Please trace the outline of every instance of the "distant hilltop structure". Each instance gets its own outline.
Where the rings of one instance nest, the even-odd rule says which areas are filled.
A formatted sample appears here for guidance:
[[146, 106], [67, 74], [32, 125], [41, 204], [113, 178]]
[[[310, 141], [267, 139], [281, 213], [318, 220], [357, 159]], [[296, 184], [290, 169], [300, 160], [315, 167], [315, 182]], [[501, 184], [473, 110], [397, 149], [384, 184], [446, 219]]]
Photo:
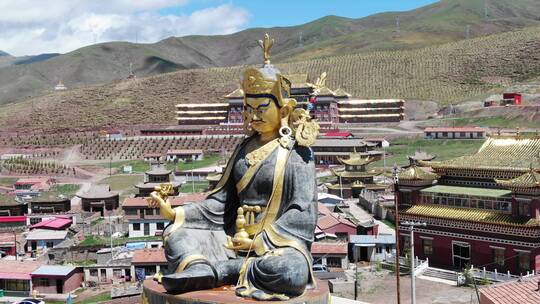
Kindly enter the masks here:
[[62, 80], [60, 80], [56, 86], [54, 88], [55, 91], [62, 91], [67, 90], [67, 88], [64, 84]]

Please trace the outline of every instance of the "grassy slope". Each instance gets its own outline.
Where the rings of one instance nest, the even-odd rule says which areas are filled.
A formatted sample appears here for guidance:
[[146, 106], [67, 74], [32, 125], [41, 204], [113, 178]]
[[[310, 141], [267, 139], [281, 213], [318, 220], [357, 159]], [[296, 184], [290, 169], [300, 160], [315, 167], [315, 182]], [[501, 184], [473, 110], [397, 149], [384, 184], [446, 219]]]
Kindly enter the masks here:
[[[515, 32], [499, 34], [410, 51], [380, 52], [333, 57], [276, 65], [285, 73], [307, 72], [314, 78], [324, 71], [328, 72], [327, 86], [334, 89], [341, 87], [358, 97], [377, 98], [395, 98], [433, 100], [443, 104], [482, 96], [490, 91], [502, 89], [501, 83], [490, 82], [489, 78], [495, 76], [509, 84], [540, 76], [540, 27]], [[58, 130], [97, 129], [103, 126], [115, 126], [149, 124], [174, 124], [174, 107], [176, 103], [199, 101], [204, 102], [215, 102], [236, 87], [243, 67], [230, 67], [183, 71], [129, 81], [57, 93], [6, 106], [0, 107], [0, 129], [21, 131], [27, 129]]]
[[[409, 12], [384, 13], [357, 19], [328, 16], [299, 26], [250, 29], [229, 35], [215, 36], [191, 36], [179, 38], [169, 38], [154, 44], [136, 44], [124, 42], [103, 43], [90, 46], [37, 63], [0, 68], [0, 103], [23, 99], [50, 91], [61, 78], [70, 88], [124, 79], [128, 75], [129, 63], [133, 63], [135, 72], [139, 77], [159, 74], [181, 69], [260, 63], [260, 50], [254, 40], [260, 39], [266, 31], [278, 40], [273, 50], [274, 62], [294, 61], [380, 50], [394, 50], [418, 48], [460, 40], [465, 37], [465, 25], [471, 25], [470, 37], [475, 37], [512, 30], [539, 24], [540, 7], [535, 0], [489, 0], [489, 18], [484, 18], [483, 0], [445, 0]], [[395, 32], [395, 18], [400, 17], [400, 33]], [[302, 44], [298, 41], [302, 32]]]

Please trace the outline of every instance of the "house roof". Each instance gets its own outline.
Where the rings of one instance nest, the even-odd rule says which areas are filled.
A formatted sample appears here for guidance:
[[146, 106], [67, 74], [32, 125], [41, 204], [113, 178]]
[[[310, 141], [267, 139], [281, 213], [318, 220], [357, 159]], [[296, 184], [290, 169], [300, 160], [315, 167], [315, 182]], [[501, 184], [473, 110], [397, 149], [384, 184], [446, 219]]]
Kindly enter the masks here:
[[344, 199], [336, 195], [331, 194], [323, 192], [319, 192], [318, 194], [318, 198], [319, 202], [321, 200], [329, 199], [333, 200], [340, 201], [340, 202], [344, 200]]
[[314, 254], [347, 254], [348, 251], [346, 242], [333, 243], [315, 242], [311, 244], [311, 253]]
[[361, 139], [354, 138], [348, 139], [344, 139], [324, 138], [318, 138], [313, 145], [313, 147], [356, 147], [373, 146], [377, 145], [374, 143], [368, 143]]
[[350, 99], [348, 100], [338, 101], [338, 105], [341, 104], [361, 105], [370, 104], [375, 104], [396, 103], [400, 103], [404, 102], [404, 100], [398, 99]]
[[479, 288], [481, 295], [481, 301], [483, 298], [487, 299], [486, 303], [499, 304], [517, 303], [522, 304], [533, 304], [540, 303], [540, 293], [538, 289], [538, 282], [540, 282], [540, 275], [529, 278], [523, 278], [519, 281], [500, 283]]
[[488, 210], [472, 208], [452, 207], [452, 206], [428, 204], [423, 204], [419, 205], [414, 205], [403, 211], [404, 214], [428, 217], [448, 219], [495, 224], [515, 226], [539, 226], [540, 221], [534, 218], [530, 219], [524, 218], [515, 218], [510, 214]]
[[167, 151], [167, 155], [189, 155], [198, 154], [202, 154], [204, 153], [202, 149], [173, 149]]
[[[128, 198], [123, 201], [122, 206], [123, 207], [133, 207], [146, 208], [150, 208], [149, 205], [148, 201], [143, 197]], [[169, 201], [173, 207], [179, 206], [183, 204], [184, 200], [178, 200], [177, 197], [171, 197], [170, 196]]]
[[32, 276], [66, 276], [68, 275], [76, 269], [77, 268], [72, 266], [50, 265], [43, 265], [31, 273]]
[[332, 213], [325, 205], [319, 202], [318, 203], [318, 212], [323, 215], [328, 215]]
[[424, 129], [424, 132], [485, 132], [487, 131], [483, 128], [477, 127], [428, 127]]
[[180, 194], [179, 196], [170, 198], [169, 200], [171, 203], [171, 205], [183, 205], [186, 203], [194, 202], [195, 203], [205, 200], [208, 195], [204, 193], [193, 193], [189, 194]]
[[350, 243], [359, 244], [395, 244], [396, 240], [394, 235], [390, 235], [381, 234], [377, 235], [350, 235], [349, 237], [349, 241]]
[[43, 264], [42, 262], [25, 260], [23, 261], [1, 260], [1, 264], [0, 279], [10, 279], [27, 280], [31, 280], [31, 273], [37, 269]]
[[71, 225], [72, 224], [72, 220], [68, 218], [55, 217], [55, 218], [50, 219], [42, 221], [31, 226], [30, 225], [30, 229], [34, 229], [38, 228], [45, 229], [64, 229]]
[[430, 166], [435, 169], [474, 169], [515, 171], [525, 173], [529, 171], [531, 166], [536, 167], [540, 166], [540, 161], [538, 158], [538, 151], [540, 151], [540, 137], [495, 136], [487, 139], [475, 154], [463, 156], [448, 160], [441, 161], [421, 162], [421, 165]]
[[16, 185], [28, 184], [45, 183], [52, 181], [53, 180], [49, 177], [34, 177], [30, 178], [21, 178], [16, 181], [15, 184]]
[[366, 158], [362, 158], [360, 153], [356, 152], [351, 152], [348, 159], [344, 159], [338, 156], [338, 160], [342, 163], [348, 165], [357, 165], [355, 166], [362, 165], [366, 165], [371, 163], [377, 160], [376, 158], [368, 155]]
[[535, 188], [540, 189], [540, 173], [531, 168], [530, 171], [516, 178], [508, 180], [494, 179], [498, 184], [506, 188], [513, 189]]
[[88, 191], [87, 191], [82, 194], [77, 194], [77, 196], [82, 198], [89, 199], [103, 199], [118, 196], [117, 192], [110, 191], [110, 189], [109, 185], [92, 185]]
[[68, 232], [69, 231], [61, 230], [50, 230], [40, 229], [36, 229], [31, 231], [30, 231], [26, 237], [26, 240], [61, 240], [66, 239]]
[[345, 218], [339, 217], [337, 216], [333, 213], [320, 217], [319, 218], [317, 222], [317, 226], [322, 230], [324, 230], [335, 226], [339, 224], [343, 224], [352, 227], [356, 228], [356, 226], [350, 221]]
[[0, 207], [3, 206], [8, 207], [13, 206], [17, 206], [22, 205], [25, 203], [21, 203], [15, 200], [17, 198], [13, 195], [1, 195], [0, 193]]
[[343, 131], [342, 132], [338, 131], [332, 131], [322, 134], [323, 137], [338, 137], [342, 138], [353, 137], [353, 135], [351, 132]]
[[22, 222], [26, 222], [26, 216], [0, 216], [0, 223], [5, 223]]
[[150, 170], [146, 171], [145, 174], [150, 175], [166, 175], [171, 173], [172, 171], [167, 169], [165, 166], [161, 165], [155, 165], [151, 167]]
[[168, 263], [165, 257], [164, 248], [153, 248], [151, 249], [141, 249], [135, 250], [132, 260], [132, 264], [157, 264], [157, 263], [161, 264]]
[[232, 92], [226, 95], [225, 94], [225, 98], [243, 98], [244, 96], [244, 92], [241, 88], [237, 88]]
[[434, 159], [435, 159], [436, 156], [426, 153], [428, 152], [420, 151], [414, 151], [416, 152], [412, 155], [407, 155], [408, 159], [417, 160], [430, 161]]

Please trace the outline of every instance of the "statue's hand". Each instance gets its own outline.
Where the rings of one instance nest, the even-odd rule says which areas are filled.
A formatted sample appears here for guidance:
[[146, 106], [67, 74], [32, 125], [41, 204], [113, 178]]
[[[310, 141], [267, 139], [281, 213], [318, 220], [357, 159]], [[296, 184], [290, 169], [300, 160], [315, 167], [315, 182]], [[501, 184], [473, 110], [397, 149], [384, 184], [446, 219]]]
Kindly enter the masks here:
[[253, 247], [252, 246], [253, 242], [254, 241], [249, 238], [235, 238], [237, 237], [232, 238], [229, 236], [227, 236], [227, 242], [224, 246], [228, 249], [236, 251], [243, 250], [248, 250]]
[[170, 221], [174, 221], [175, 217], [175, 213], [171, 206], [169, 202], [164, 200], [159, 193], [160, 192], [155, 191], [151, 193], [149, 198], [147, 198], [150, 207], [155, 208], [159, 208], [161, 216]]

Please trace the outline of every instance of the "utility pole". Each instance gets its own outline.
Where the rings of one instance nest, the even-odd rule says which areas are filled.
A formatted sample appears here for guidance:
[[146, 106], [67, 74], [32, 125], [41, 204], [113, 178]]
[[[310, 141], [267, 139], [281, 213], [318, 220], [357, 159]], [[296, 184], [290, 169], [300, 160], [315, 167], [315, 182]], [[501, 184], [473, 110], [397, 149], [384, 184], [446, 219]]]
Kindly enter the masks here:
[[393, 174], [394, 186], [394, 199], [395, 209], [394, 207], [395, 215], [395, 227], [396, 249], [395, 264], [396, 282], [396, 286], [397, 304], [400, 304], [400, 262], [399, 264], [400, 258], [400, 253], [399, 255], [400, 249], [399, 224], [398, 201], [398, 179], [397, 164], [394, 164]]
[[[110, 237], [110, 241], [111, 259], [111, 263], [114, 258], [113, 253], [113, 244], [112, 227], [112, 223], [111, 218], [112, 208], [109, 212], [109, 219]], [[105, 201], [104, 203], [104, 211], [105, 209]]]
[[465, 32], [465, 38], [468, 39], [470, 38], [470, 25], [466, 25]]
[[409, 226], [411, 231], [410, 234], [410, 247], [411, 245], [410, 254], [411, 262], [410, 266], [411, 272], [411, 302], [412, 304], [416, 304], [415, 283], [415, 265], [414, 244], [414, 227], [420, 226], [425, 227], [427, 224], [424, 222], [410, 222], [407, 221], [400, 224], [404, 226]]

